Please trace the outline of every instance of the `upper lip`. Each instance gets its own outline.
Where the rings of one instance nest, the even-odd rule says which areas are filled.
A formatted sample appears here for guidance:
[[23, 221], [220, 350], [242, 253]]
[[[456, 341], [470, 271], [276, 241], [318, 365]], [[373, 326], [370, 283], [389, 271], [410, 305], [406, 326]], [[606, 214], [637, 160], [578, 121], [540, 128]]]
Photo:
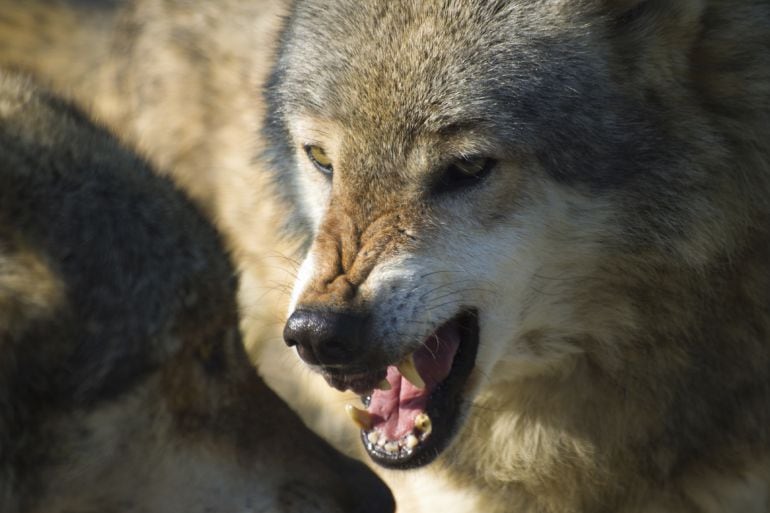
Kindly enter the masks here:
[[386, 366], [374, 371], [362, 371], [355, 369], [348, 372], [342, 372], [338, 369], [323, 369], [322, 374], [329, 385], [341, 391], [351, 390], [360, 395], [370, 393], [383, 380], [386, 374]]
[[[385, 378], [388, 366], [386, 366], [374, 371], [360, 371], [338, 372], [328, 369], [323, 370], [323, 375], [329, 385], [341, 391], [345, 391], [349, 389], [360, 395], [364, 395], [369, 394], [374, 388], [381, 388], [389, 386]], [[410, 353], [398, 363], [392, 365], [397, 367], [403, 377], [418, 388], [425, 388], [426, 384], [416, 369], [413, 358], [414, 353]]]

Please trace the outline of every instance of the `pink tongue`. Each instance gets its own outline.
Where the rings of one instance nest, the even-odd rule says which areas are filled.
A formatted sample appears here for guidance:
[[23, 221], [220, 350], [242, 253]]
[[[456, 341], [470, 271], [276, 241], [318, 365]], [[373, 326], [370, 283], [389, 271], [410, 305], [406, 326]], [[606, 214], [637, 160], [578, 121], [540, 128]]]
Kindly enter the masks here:
[[459, 328], [456, 322], [450, 322], [442, 327], [425, 341], [420, 349], [415, 352], [414, 359], [417, 370], [427, 386], [422, 391], [401, 376], [396, 366], [389, 366], [387, 370], [387, 379], [392, 388], [388, 391], [374, 390], [368, 410], [374, 417], [374, 429], [382, 433], [390, 440], [398, 440], [413, 431], [416, 416], [426, 408], [429, 395], [450, 373], [453, 360], [459, 346], [460, 339]]

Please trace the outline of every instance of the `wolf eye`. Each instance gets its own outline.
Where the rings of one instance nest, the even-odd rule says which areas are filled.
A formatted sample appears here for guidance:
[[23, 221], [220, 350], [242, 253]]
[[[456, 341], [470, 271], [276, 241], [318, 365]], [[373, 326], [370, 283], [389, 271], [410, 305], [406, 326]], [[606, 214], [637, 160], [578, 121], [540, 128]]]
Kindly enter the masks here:
[[457, 190], [474, 186], [480, 183], [491, 171], [496, 166], [497, 162], [495, 159], [483, 157], [471, 157], [456, 160], [445, 169], [435, 184], [433, 189], [435, 193], [441, 193], [452, 192]]
[[333, 168], [331, 160], [321, 147], [313, 145], [306, 145], [304, 148], [308, 158], [315, 167], [324, 174], [330, 176], [333, 172]]

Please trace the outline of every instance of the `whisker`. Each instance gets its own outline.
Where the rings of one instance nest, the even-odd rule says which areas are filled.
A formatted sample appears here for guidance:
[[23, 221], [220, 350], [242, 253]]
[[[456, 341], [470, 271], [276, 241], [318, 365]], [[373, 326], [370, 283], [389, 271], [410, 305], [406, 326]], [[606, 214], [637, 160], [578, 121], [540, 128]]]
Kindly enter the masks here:
[[493, 293], [490, 290], [478, 287], [474, 288], [467, 288], [461, 289], [447, 293], [437, 297], [431, 298], [431, 301], [438, 301], [450, 297], [454, 295], [463, 293], [468, 292], [482, 292]]
[[423, 300], [429, 295], [441, 289], [455, 285], [459, 285], [463, 283], [473, 283], [476, 281], [472, 279], [466, 279], [450, 283], [446, 283], [433, 288], [425, 292], [421, 295], [419, 299]]
[[450, 301], [435, 305], [429, 305], [429, 306], [426, 310], [426, 312], [431, 312], [446, 306], [462, 304], [463, 302], [464, 301], [457, 299], [459, 300], [454, 301]]
[[423, 279], [437, 274], [444, 273], [461, 273], [465, 271], [453, 270], [436, 270], [438, 271], [434, 271], [423, 274], [418, 277], [418, 279]]

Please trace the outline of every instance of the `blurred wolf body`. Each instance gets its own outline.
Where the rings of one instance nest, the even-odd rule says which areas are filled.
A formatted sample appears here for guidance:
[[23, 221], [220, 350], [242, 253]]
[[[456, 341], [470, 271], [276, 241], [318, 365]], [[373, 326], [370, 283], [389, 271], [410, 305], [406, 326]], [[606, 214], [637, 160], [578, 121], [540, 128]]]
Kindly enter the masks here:
[[262, 151], [259, 132], [264, 110], [260, 89], [267, 77], [285, 3], [278, 0], [195, 2], [159, 1], [35, 0], [21, 4], [13, 0], [0, 0], [0, 63], [25, 69], [71, 98], [147, 156], [161, 173], [167, 173], [205, 210], [222, 232], [241, 274], [239, 295], [246, 347], [260, 366], [260, 371], [270, 385], [300, 411], [304, 419], [339, 446], [352, 448], [356, 434], [332, 409], [342, 411], [346, 398], [329, 393], [322, 379], [302, 369], [298, 360], [288, 352], [280, 337], [302, 236], [293, 237], [280, 228], [288, 226], [287, 209], [256, 156]]
[[0, 510], [6, 513], [112, 511], [180, 513], [252, 511], [302, 513], [393, 511], [388, 489], [362, 464], [340, 454], [303, 425], [301, 421], [259, 378], [245, 351], [238, 328], [235, 275], [216, 230], [171, 181], [154, 173], [147, 164], [69, 103], [37, 88], [31, 81], [0, 69], [0, 349]]

